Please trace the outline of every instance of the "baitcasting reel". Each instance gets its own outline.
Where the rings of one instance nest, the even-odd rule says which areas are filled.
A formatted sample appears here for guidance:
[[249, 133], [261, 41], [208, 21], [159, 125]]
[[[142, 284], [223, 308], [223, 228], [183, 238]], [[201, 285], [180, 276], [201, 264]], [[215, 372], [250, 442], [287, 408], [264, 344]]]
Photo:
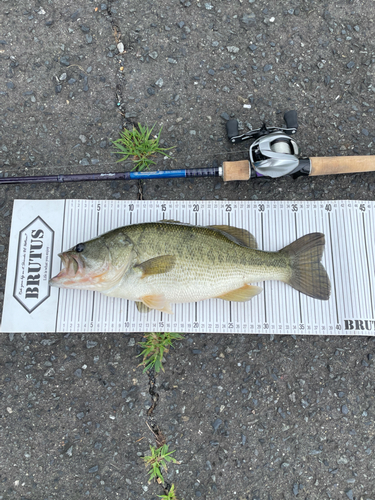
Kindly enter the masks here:
[[275, 178], [287, 175], [302, 175], [303, 161], [298, 156], [299, 151], [296, 141], [290, 137], [296, 133], [298, 126], [297, 113], [294, 109], [285, 113], [284, 120], [286, 124], [286, 128], [274, 127], [268, 127], [264, 124], [261, 128], [239, 135], [238, 130], [238, 123], [236, 119], [228, 120], [226, 125], [229, 141], [235, 144], [240, 143], [246, 140], [254, 140], [249, 149], [250, 164], [253, 171], [251, 176], [265, 176]]

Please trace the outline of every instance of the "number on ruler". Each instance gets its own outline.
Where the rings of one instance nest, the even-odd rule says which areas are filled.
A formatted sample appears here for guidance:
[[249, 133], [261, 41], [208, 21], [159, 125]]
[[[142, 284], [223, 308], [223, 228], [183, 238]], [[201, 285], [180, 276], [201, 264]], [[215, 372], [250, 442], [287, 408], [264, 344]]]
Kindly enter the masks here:
[[226, 204], [225, 207], [226, 212], [231, 212], [232, 208], [233, 207], [229, 204]]
[[366, 204], [360, 204], [359, 208], [360, 210], [360, 211], [364, 212], [366, 210], [365, 205]]
[[333, 209], [332, 208], [331, 204], [326, 204], [325, 209], [325, 210], [329, 212]]
[[258, 211], [263, 212], [265, 211], [265, 205], [263, 204], [259, 204], [258, 207]]
[[194, 204], [193, 207], [193, 212], [198, 212], [199, 210], [199, 206], [198, 204]]
[[166, 210], [166, 204], [162, 204], [161, 207], [163, 212], [167, 211]]
[[134, 204], [129, 204], [129, 211], [133, 211], [134, 209]]
[[99, 204], [97, 204], [97, 211], [99, 212], [101, 209], [101, 205]]
[[298, 207], [297, 204], [292, 204], [292, 212], [296, 212], [298, 211]]

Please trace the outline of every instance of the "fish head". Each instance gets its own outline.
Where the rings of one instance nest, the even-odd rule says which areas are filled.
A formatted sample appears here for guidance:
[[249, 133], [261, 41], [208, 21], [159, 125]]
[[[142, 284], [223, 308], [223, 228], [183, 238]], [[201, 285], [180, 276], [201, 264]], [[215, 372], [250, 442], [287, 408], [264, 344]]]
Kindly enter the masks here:
[[132, 247], [127, 241], [123, 242], [120, 250], [118, 245], [102, 236], [83, 243], [79, 243], [69, 250], [58, 254], [62, 261], [62, 269], [56, 276], [50, 279], [49, 284], [56, 287], [63, 288], [85, 289], [104, 292], [116, 285], [128, 268], [131, 260], [132, 251]]

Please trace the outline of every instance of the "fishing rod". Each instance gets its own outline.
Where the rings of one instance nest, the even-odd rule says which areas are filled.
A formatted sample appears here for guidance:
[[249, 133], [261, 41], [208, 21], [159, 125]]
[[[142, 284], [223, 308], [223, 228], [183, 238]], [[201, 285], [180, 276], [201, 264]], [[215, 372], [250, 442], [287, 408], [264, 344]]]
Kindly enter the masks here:
[[19, 184], [56, 182], [60, 183], [84, 181], [129, 180], [210, 177], [222, 177], [224, 181], [246, 181], [251, 178], [260, 177], [276, 178], [288, 175], [294, 178], [302, 175], [307, 176], [328, 175], [365, 172], [375, 170], [375, 156], [349, 156], [298, 158], [299, 150], [297, 143], [292, 137], [297, 132], [298, 126], [297, 111], [291, 110], [284, 114], [285, 127], [267, 127], [264, 123], [261, 128], [239, 134], [237, 119], [231, 119], [227, 121], [226, 126], [228, 139], [233, 144], [238, 144], [248, 140], [253, 141], [249, 149], [249, 159], [236, 161], [224, 161], [221, 166], [214, 167], [168, 170], [119, 172], [109, 173], [64, 174], [20, 177], [6, 177], [0, 178], [0, 184]]

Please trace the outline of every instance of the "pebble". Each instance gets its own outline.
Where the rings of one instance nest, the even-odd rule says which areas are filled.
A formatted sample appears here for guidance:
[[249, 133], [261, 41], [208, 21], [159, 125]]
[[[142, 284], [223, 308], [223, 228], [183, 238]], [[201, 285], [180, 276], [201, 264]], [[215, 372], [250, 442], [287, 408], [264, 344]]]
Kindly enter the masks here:
[[207, 10], [211, 10], [213, 9], [213, 5], [210, 3], [205, 3], [204, 6], [205, 4], [205, 9]]
[[82, 369], [77, 369], [74, 373], [74, 375], [78, 377], [79, 378], [83, 377], [82, 376]]
[[227, 49], [228, 52], [233, 53], [238, 53], [239, 51], [239, 47], [233, 46], [228, 46]]
[[70, 65], [70, 61], [69, 56], [62, 56], [60, 59], [60, 64], [64, 66], [68, 66]]
[[223, 423], [221, 419], [219, 418], [217, 418], [212, 424], [214, 431], [215, 432], [217, 431], [222, 424]]
[[5, 246], [1, 244], [0, 245], [0, 253], [3, 253], [5, 249]]
[[97, 472], [98, 471], [98, 467], [97, 465], [92, 467], [91, 467], [88, 472], [91, 473]]
[[80, 135], [79, 138], [80, 139], [82, 143], [86, 143], [87, 141], [87, 139], [85, 135]]
[[155, 60], [158, 56], [158, 53], [155, 51], [153, 51], [148, 54], [149, 56], [150, 57]]
[[348, 409], [347, 405], [343, 405], [341, 409], [342, 413], [346, 415], [347, 414], [349, 413], [349, 409]]
[[355, 62], [353, 61], [351, 61], [346, 65], [348, 69], [352, 69], [355, 65]]
[[248, 23], [255, 21], [255, 14], [253, 13], [249, 13], [251, 14], [244, 14], [242, 18], [242, 22], [246, 24], [250, 24]]
[[270, 72], [268, 71], [272, 70], [272, 66], [273, 68], [272, 64], [267, 64], [263, 67], [263, 71], [266, 72]]
[[91, 44], [93, 40], [93, 37], [91, 35], [87, 34], [86, 33], [85, 37], [88, 44]]
[[160, 89], [163, 86], [164, 82], [162, 78], [160, 78], [155, 82], [155, 86], [156, 84]]

